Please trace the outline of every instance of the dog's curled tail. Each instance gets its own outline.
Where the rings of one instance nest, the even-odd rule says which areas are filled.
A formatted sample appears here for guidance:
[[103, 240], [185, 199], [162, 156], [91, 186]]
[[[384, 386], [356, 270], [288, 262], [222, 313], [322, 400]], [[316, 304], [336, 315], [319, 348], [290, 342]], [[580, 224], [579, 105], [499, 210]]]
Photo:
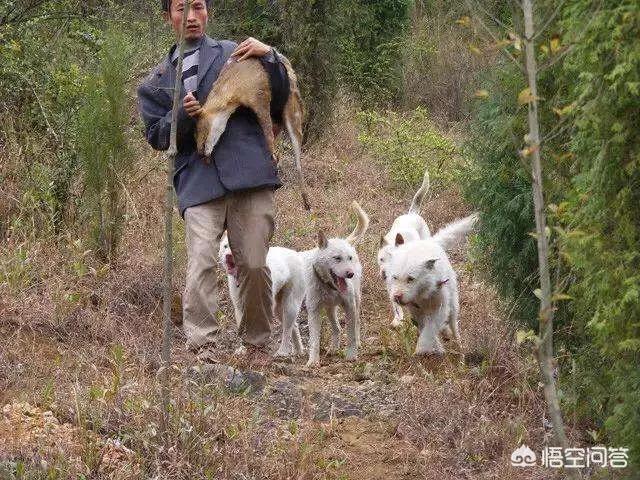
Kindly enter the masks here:
[[412, 200], [408, 213], [414, 214], [418, 214], [420, 210], [424, 198], [428, 192], [430, 187], [430, 179], [428, 169], [425, 169], [422, 183], [420, 187], [416, 192]]
[[451, 223], [442, 228], [432, 237], [434, 241], [440, 245], [446, 250], [460, 243], [470, 232], [478, 219], [478, 214], [475, 213], [471, 215]]
[[357, 222], [355, 227], [352, 233], [346, 238], [347, 242], [352, 243], [350, 244], [355, 245], [361, 242], [369, 226], [369, 217], [356, 201], [353, 201], [351, 205], [357, 216]]

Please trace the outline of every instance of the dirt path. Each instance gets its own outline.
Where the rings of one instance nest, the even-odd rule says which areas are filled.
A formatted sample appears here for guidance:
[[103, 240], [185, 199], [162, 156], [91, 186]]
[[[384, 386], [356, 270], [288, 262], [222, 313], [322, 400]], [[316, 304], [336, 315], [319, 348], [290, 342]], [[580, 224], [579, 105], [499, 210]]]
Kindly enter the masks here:
[[[364, 271], [362, 322], [363, 347], [358, 362], [349, 364], [339, 357], [322, 356], [320, 369], [304, 369], [305, 359], [278, 363], [253, 378], [253, 393], [238, 384], [197, 403], [186, 393], [218, 381], [206, 372], [175, 377], [176, 453], [167, 469], [176, 473], [169, 478], [206, 478], [202, 472], [217, 472], [215, 478], [441, 479], [551, 479], [549, 470], [511, 468], [509, 454], [522, 443], [541, 446], [547, 434], [542, 426], [543, 405], [532, 363], [514, 344], [513, 333], [500, 315], [495, 294], [481, 281], [464, 250], [452, 252], [452, 261], [461, 281], [461, 331], [466, 353], [465, 364], [452, 354], [440, 360], [414, 358], [415, 329], [409, 324], [397, 331], [389, 327], [391, 317], [384, 286], [378, 278], [375, 256], [379, 238], [398, 214], [405, 212], [414, 191], [392, 186], [383, 168], [354, 145], [355, 130], [347, 126], [328, 144], [316, 146], [307, 156], [307, 174], [315, 213], [310, 217], [303, 212], [296, 190], [284, 186], [278, 193], [277, 233], [273, 244], [299, 249], [312, 248], [318, 227], [331, 236], [342, 236], [350, 231], [349, 202], [357, 199], [372, 219], [365, 243], [358, 248]], [[60, 245], [41, 246], [36, 256], [43, 280], [0, 305], [0, 329], [9, 346], [0, 355], [0, 376], [3, 380], [2, 404], [20, 399], [51, 409], [61, 421], [95, 431], [105, 438], [119, 438], [138, 454], [148, 476], [158, 468], [156, 434], [158, 409], [155, 378], [158, 365], [157, 348], [160, 342], [161, 186], [161, 171], [130, 187], [134, 203], [122, 263], [105, 276], [89, 274], [77, 279], [69, 269], [69, 257], [56, 259]], [[456, 187], [435, 187], [424, 204], [423, 213], [432, 231], [469, 212]], [[225, 352], [230, 353], [237, 345], [224, 284], [221, 280]], [[194, 357], [185, 351], [177, 328], [173, 355], [178, 371], [192, 372]], [[184, 246], [178, 241], [176, 291], [180, 291], [184, 266]], [[222, 460], [205, 461], [214, 448]], [[158, 156], [149, 156], [147, 163], [158, 162]], [[200, 420], [194, 419], [196, 409], [201, 408]], [[306, 341], [306, 323], [301, 327]], [[209, 411], [203, 405], [217, 405]]]

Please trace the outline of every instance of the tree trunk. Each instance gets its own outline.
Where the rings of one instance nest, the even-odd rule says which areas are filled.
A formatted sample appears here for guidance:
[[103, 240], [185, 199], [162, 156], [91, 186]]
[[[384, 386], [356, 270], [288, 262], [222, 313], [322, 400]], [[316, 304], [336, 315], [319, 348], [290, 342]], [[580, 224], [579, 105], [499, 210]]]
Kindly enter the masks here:
[[[540, 142], [537, 94], [537, 70], [534, 40], [533, 0], [522, 0], [525, 29], [525, 50], [526, 70], [531, 99], [528, 104], [529, 144], [531, 154], [532, 174], [532, 184], [535, 214], [541, 293], [539, 317], [540, 338], [536, 347], [536, 351], [543, 378], [545, 396], [557, 446], [567, 448], [568, 442], [566, 437], [553, 375], [553, 314], [550, 272], [548, 260], [549, 251], [543, 190], [543, 181], [540, 151]], [[571, 471], [572, 475], [576, 472]]]

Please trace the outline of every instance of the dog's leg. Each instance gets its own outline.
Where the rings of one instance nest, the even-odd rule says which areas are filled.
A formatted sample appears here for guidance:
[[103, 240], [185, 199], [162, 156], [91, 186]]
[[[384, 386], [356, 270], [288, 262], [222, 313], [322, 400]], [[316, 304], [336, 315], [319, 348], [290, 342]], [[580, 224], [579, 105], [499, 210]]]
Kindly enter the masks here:
[[[301, 347], [301, 341], [297, 327], [297, 322], [296, 322], [300, 307], [293, 294], [291, 291], [285, 291], [281, 297], [281, 308], [280, 308], [282, 323], [282, 337], [280, 350], [276, 353], [282, 356], [291, 356], [293, 349], [293, 340], [295, 339], [295, 343], [296, 351], [299, 352]], [[299, 335], [295, 338], [295, 331]]]
[[391, 323], [391, 327], [396, 328], [400, 327], [402, 324], [404, 316], [404, 313], [401, 306], [396, 303], [393, 298], [393, 293], [387, 285], [391, 307], [394, 317]]
[[355, 333], [356, 339], [356, 345], [359, 349], [361, 346], [361, 291], [359, 288], [356, 293], [356, 306], [355, 317], [356, 329]]
[[440, 309], [430, 315], [423, 314], [422, 318], [419, 318], [418, 324], [420, 327], [420, 331], [415, 352], [416, 355], [437, 354], [444, 354], [444, 349], [438, 335], [444, 319], [442, 310]]
[[307, 304], [309, 333], [309, 357], [306, 365], [307, 367], [318, 366], [320, 362], [319, 356], [320, 348], [321, 318], [320, 316], [319, 305], [312, 305]]
[[298, 322], [296, 321], [293, 328], [293, 336], [292, 340], [293, 342], [296, 355], [302, 355], [305, 353], [305, 349], [302, 340], [299, 328]]
[[456, 342], [461, 355], [464, 355], [460, 332], [459, 329], [459, 301], [458, 294], [455, 289], [450, 300], [450, 304], [448, 320], [448, 325], [452, 332], [454, 338]]
[[359, 339], [359, 324], [357, 299], [350, 299], [350, 301], [345, 302], [344, 306], [346, 318], [347, 330], [347, 348], [345, 356], [346, 360], [351, 361], [356, 360], [357, 358]]
[[274, 355], [276, 357], [289, 357], [292, 353], [292, 344], [291, 340], [292, 336], [292, 330], [293, 326], [291, 322], [295, 321], [295, 316], [297, 312], [293, 313], [293, 319], [291, 313], [288, 303], [289, 299], [288, 292], [282, 292], [282, 295], [279, 296], [279, 300], [277, 306], [278, 316], [280, 317], [282, 330], [281, 335], [281, 343], [279, 348]]
[[241, 318], [241, 312], [239, 306], [239, 293], [238, 289], [236, 285], [236, 279], [231, 275], [227, 275], [227, 278], [229, 293], [233, 306], [236, 325], [236, 327], [239, 327]]
[[329, 354], [334, 354], [338, 352], [340, 347], [340, 338], [341, 328], [337, 318], [336, 306], [330, 306], [326, 309], [327, 315], [331, 329], [331, 340], [329, 350]]

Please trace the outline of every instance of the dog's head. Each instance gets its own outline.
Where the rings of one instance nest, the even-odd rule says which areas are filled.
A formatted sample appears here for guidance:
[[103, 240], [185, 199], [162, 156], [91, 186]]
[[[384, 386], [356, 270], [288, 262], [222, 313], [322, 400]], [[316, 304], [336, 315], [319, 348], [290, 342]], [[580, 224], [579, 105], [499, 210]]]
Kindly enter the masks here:
[[381, 277], [385, 280], [387, 279], [387, 270], [391, 262], [393, 251], [398, 247], [410, 241], [415, 241], [420, 239], [416, 231], [407, 230], [407, 231], [390, 232], [386, 235], [380, 237], [379, 249], [377, 255], [377, 261], [380, 268], [379, 272]]
[[442, 288], [444, 282], [438, 265], [441, 261], [438, 250], [429, 249], [426, 242], [419, 241], [397, 247], [394, 252], [387, 273], [387, 279], [394, 300], [398, 305], [419, 307], [423, 300], [430, 298], [435, 293]]
[[225, 270], [227, 274], [237, 278], [238, 270], [237, 266], [235, 262], [233, 254], [231, 250], [226, 232], [223, 236], [220, 241], [219, 250], [219, 261], [221, 265]]
[[362, 272], [362, 268], [355, 248], [347, 240], [337, 238], [327, 239], [323, 232], [319, 232], [318, 237], [318, 250], [313, 265], [314, 269], [323, 281], [331, 285], [338, 291], [343, 294], [347, 292], [348, 288], [348, 282], [361, 278]]

